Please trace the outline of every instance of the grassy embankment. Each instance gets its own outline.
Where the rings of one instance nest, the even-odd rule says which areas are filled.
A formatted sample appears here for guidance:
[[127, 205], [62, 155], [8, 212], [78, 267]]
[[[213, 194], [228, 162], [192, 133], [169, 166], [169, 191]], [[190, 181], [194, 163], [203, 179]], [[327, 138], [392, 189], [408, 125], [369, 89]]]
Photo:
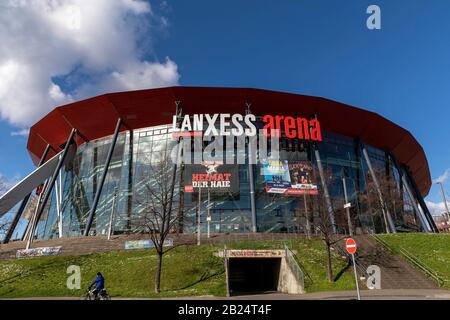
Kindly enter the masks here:
[[[154, 277], [156, 262], [156, 256], [154, 250], [123, 251], [68, 257], [61, 256], [36, 258], [20, 260], [0, 260], [0, 297], [77, 296], [81, 296], [90, 282], [94, 278], [97, 271], [101, 271], [106, 279], [106, 286], [111, 296], [116, 297], [161, 297], [207, 295], [225, 296], [225, 279], [223, 259], [214, 256], [213, 253], [224, 248], [217, 245], [204, 245], [200, 246], [180, 246], [169, 251], [164, 258], [162, 281], [162, 292], [158, 295], [154, 293]], [[297, 258], [312, 281], [306, 279], [306, 290], [310, 292], [317, 291], [353, 289], [354, 285], [351, 269], [346, 269], [346, 262], [339, 256], [334, 256], [333, 261], [335, 275], [341, 275], [334, 283], [328, 283], [326, 276], [325, 260], [326, 256], [323, 243], [319, 240], [308, 240], [304, 239], [288, 241], [256, 241], [231, 244], [228, 248], [258, 249], [263, 248], [273, 249], [282, 248], [285, 243], [297, 252]], [[77, 265], [81, 267], [82, 283], [80, 290], [69, 290], [66, 286], [67, 277], [66, 270], [69, 265]]]

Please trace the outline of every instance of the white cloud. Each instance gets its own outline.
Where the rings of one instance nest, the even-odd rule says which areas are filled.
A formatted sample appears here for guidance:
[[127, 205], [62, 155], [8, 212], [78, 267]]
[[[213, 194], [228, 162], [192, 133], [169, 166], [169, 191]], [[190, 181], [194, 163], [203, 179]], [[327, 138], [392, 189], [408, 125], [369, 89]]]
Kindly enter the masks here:
[[22, 128], [29, 126], [56, 106], [93, 95], [114, 91], [138, 89], [174, 85], [178, 83], [179, 76], [176, 63], [168, 58], [163, 62], [149, 61], [148, 56], [155, 56], [151, 44], [153, 33], [152, 25], [165, 26], [165, 18], [156, 16], [148, 2], [137, 0], [2, 0], [0, 6], [0, 117]]
[[448, 179], [449, 181], [450, 175], [450, 168], [448, 168], [442, 175], [432, 181], [435, 183], [443, 183], [447, 181]]
[[29, 129], [22, 129], [15, 131], [11, 132], [11, 136], [20, 136], [27, 137], [29, 134]]
[[[432, 215], [442, 215], [444, 212], [445, 214], [445, 205], [443, 201], [441, 202], [439, 202], [425, 201], [427, 206], [429, 210]], [[448, 201], [447, 200], [447, 204], [450, 209], [450, 202]]]
[[4, 194], [6, 192], [11, 188], [17, 184], [21, 179], [22, 178], [18, 175], [15, 176], [11, 178], [6, 177], [5, 175], [0, 172], [0, 196]]

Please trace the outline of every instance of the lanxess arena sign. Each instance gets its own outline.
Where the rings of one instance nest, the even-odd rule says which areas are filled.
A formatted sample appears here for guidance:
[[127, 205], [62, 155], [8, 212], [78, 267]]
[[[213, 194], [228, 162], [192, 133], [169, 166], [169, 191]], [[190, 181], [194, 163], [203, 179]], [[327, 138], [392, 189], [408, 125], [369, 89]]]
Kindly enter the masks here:
[[[180, 119], [176, 116], [173, 117], [173, 134], [175, 137], [190, 136], [232, 136], [236, 137], [245, 136], [255, 136], [259, 133], [256, 124], [256, 116], [252, 114], [243, 115], [241, 114], [195, 114], [191, 115], [185, 115]], [[322, 141], [320, 122], [316, 119], [309, 120], [301, 117], [264, 115], [261, 122], [263, 126], [260, 131], [267, 137], [273, 136], [283, 131], [287, 138], [295, 138], [316, 141]]]

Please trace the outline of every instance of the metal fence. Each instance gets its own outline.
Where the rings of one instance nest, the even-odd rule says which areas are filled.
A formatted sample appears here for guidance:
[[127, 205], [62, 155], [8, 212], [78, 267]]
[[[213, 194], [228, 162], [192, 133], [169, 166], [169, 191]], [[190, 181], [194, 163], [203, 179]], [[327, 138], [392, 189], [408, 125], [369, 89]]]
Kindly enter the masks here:
[[305, 277], [304, 273], [297, 262], [293, 253], [285, 244], [285, 260], [288, 267], [293, 272], [295, 276], [298, 280], [303, 290], [304, 292], [305, 290]]

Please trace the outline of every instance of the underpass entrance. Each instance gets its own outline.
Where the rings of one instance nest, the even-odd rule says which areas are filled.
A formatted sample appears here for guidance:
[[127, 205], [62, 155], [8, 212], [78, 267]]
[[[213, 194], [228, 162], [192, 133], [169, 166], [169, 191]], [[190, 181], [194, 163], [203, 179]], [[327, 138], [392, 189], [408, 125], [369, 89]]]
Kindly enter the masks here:
[[231, 258], [229, 261], [229, 289], [230, 295], [258, 293], [271, 292], [278, 291], [278, 286], [281, 263], [281, 258]]
[[219, 252], [219, 256], [224, 257], [225, 261], [227, 295], [251, 294], [275, 292], [292, 293], [304, 293], [303, 274], [294, 258], [294, 253], [287, 248], [284, 250], [226, 250]]

